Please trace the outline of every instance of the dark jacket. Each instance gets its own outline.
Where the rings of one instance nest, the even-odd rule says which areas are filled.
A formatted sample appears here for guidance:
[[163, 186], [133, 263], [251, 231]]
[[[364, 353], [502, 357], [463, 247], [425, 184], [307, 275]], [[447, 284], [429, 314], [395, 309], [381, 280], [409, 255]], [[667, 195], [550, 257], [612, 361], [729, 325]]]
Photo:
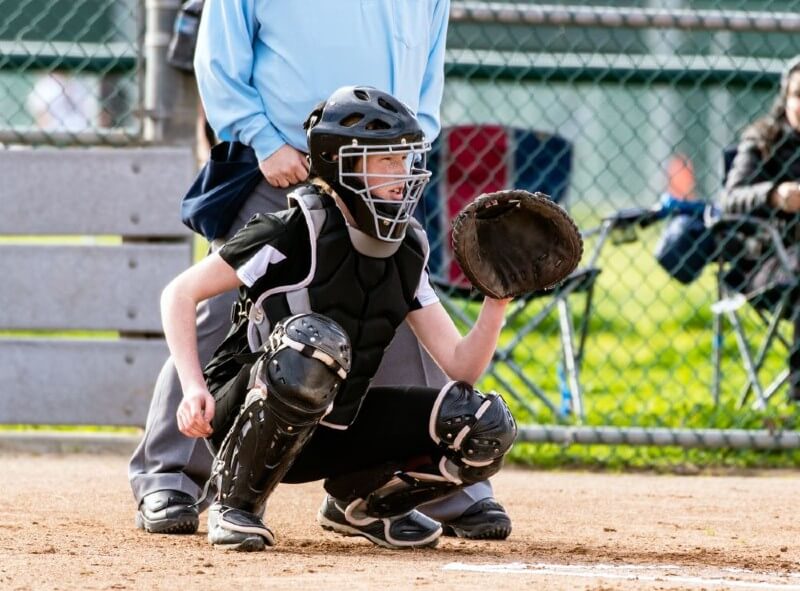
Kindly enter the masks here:
[[776, 218], [784, 223], [794, 221], [796, 215], [775, 211], [768, 203], [768, 197], [772, 190], [784, 181], [800, 181], [800, 133], [789, 126], [784, 124], [780, 135], [766, 156], [753, 139], [743, 139], [738, 146], [736, 155], [728, 172], [721, 203], [723, 210], [728, 213], [750, 213], [761, 217]]
[[[800, 241], [800, 215], [784, 212], [771, 207], [768, 201], [770, 193], [783, 181], [800, 181], [800, 134], [786, 123], [769, 152], [765, 155], [754, 139], [744, 138], [738, 146], [736, 155], [728, 173], [720, 204], [725, 213], [746, 214], [768, 220], [778, 228], [796, 268]], [[745, 240], [740, 241], [743, 246], [742, 254], [735, 257], [734, 267], [727, 279], [728, 284], [741, 292], [752, 292], [763, 289], [777, 282], [785, 284], [796, 282], [796, 273], [784, 270], [776, 257], [768, 236], [749, 233]]]

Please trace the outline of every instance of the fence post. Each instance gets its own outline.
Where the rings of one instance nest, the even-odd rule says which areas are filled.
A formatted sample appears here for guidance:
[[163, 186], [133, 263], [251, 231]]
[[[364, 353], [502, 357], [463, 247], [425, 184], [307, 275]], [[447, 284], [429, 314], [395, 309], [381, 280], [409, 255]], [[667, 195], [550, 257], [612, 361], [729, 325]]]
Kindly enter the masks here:
[[187, 145], [193, 143], [197, 116], [197, 97], [196, 84], [193, 76], [184, 73], [169, 65], [166, 59], [167, 49], [172, 33], [176, 15], [181, 4], [181, 0], [146, 0], [145, 66], [144, 117], [144, 141], [151, 143]]

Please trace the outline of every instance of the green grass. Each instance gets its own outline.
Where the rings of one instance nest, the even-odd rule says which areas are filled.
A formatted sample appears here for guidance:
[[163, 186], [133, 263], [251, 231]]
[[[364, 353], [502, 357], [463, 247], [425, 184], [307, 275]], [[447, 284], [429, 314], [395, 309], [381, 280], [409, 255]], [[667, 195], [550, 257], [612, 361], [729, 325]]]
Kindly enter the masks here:
[[[729, 329], [724, 340], [720, 404], [715, 406], [712, 395], [712, 302], [716, 300], [716, 283], [713, 265], [694, 283], [686, 287], [666, 275], [652, 255], [658, 229], [643, 233], [639, 242], [621, 245], [607, 244], [598, 265], [602, 270], [597, 283], [581, 375], [587, 426], [766, 429], [797, 429], [800, 416], [786, 401], [785, 389], [777, 393], [766, 410], [756, 411], [748, 404], [739, 409], [738, 401], [746, 376], [739, 358], [733, 332]], [[684, 450], [680, 448], [536, 445], [527, 443], [516, 446], [511, 455], [514, 461], [542, 466], [574, 465], [618, 468], [691, 469], [708, 466], [796, 466], [800, 453], [715, 450]], [[541, 386], [556, 406], [560, 405], [558, 369], [561, 360], [558, 321], [555, 313], [535, 331], [528, 333], [514, 350], [513, 359], [526, 378]], [[495, 372], [535, 409], [533, 414], [510, 396], [506, 396], [520, 425], [570, 423], [551, 412], [510, 368], [498, 366]], [[525, 315], [507, 326], [501, 336], [501, 347], [517, 335], [528, 332], [527, 322], [544, 304], [536, 301]], [[762, 375], [775, 375], [786, 365], [786, 355], [777, 349], [768, 357]], [[502, 392], [506, 389], [490, 372], [478, 383], [480, 388]], [[572, 296], [573, 318], [576, 326], [582, 314], [584, 295]], [[747, 317], [748, 334], [763, 335], [754, 313]], [[474, 316], [478, 307], [468, 304], [465, 309]], [[790, 339], [790, 325], [781, 328]]]

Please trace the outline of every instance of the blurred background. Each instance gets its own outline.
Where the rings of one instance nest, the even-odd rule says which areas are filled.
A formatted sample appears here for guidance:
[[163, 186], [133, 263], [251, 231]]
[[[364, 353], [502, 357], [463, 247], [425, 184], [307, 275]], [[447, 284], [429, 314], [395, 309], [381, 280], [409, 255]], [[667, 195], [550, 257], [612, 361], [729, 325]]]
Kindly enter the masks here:
[[[680, 213], [665, 213], [664, 199], [714, 204], [723, 182], [723, 149], [734, 144], [743, 128], [770, 108], [786, 63], [800, 52], [800, 0], [606, 1], [601, 3], [549, 2], [452, 2], [441, 135], [430, 158], [434, 178], [417, 213], [428, 228], [433, 248], [431, 267], [450, 310], [467, 326], [477, 308], [450, 256], [448, 221], [465, 202], [486, 191], [514, 187], [543, 191], [565, 206], [585, 233], [585, 256], [579, 274], [557, 291], [516, 303], [495, 361], [480, 385], [506, 394], [523, 429], [521, 439], [540, 445], [517, 445], [514, 458], [539, 465], [602, 465], [691, 470], [705, 466], [795, 466], [798, 412], [779, 379], [771, 392], [767, 385], [787, 367], [780, 339], [792, 342], [790, 323], [777, 322], [774, 346], [758, 349], [769, 326], [756, 312], [720, 292], [717, 263], [711, 260], [688, 285], [676, 280], [653, 257], [667, 225]], [[159, 13], [154, 2], [134, 0], [0, 0], [0, 155], [92, 147], [123, 149], [193, 145], [195, 112], [192, 77], [169, 68], [162, 59], [179, 2]], [[112, 341], [129, 338], [158, 340], [158, 328], [69, 327], [33, 322], [24, 327], [0, 316], [0, 336], [9, 348], [57, 339]], [[95, 248], [130, 248], [141, 244], [120, 231], [97, 230], [92, 233], [22, 230], [0, 227], [0, 254], [23, 244], [49, 246], [53, 240]], [[142, 423], [158, 365], [131, 363], [142, 386], [129, 395], [127, 414], [98, 420], [99, 424], [135, 426]], [[0, 364], [0, 380], [6, 400], [22, 399], [20, 369]], [[32, 421], [24, 411], [7, 410], [0, 423], [91, 423], [78, 415]], [[182, 189], [151, 192], [177, 220]], [[757, 366], [750, 374], [734, 326], [738, 322]], [[192, 240], [185, 233], [170, 230], [161, 238], [170, 244]]]

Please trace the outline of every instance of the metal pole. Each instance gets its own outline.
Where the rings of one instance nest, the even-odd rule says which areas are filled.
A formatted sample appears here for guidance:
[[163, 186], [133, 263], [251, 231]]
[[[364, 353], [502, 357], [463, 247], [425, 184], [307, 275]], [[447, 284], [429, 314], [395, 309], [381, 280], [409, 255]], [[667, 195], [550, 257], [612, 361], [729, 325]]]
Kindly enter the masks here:
[[171, 38], [176, 15], [181, 4], [181, 0], [146, 0], [145, 64], [144, 131], [144, 140], [151, 143], [193, 145], [197, 115], [197, 100], [196, 85], [193, 76], [181, 72], [167, 63], [166, 58], [167, 48]]
[[134, 145], [140, 143], [137, 131], [127, 131], [121, 128], [109, 129], [95, 129], [83, 131], [53, 131], [30, 128], [18, 129], [12, 128], [10, 129], [0, 129], [0, 144], [24, 143], [30, 145], [53, 145], [60, 146], [101, 144], [102, 145], [123, 146]]
[[800, 448], [800, 431], [778, 431], [727, 429], [695, 429], [588, 427], [573, 427], [553, 425], [532, 425], [519, 427], [517, 442], [597, 445], [679, 446], [683, 448], [783, 450]]
[[793, 12], [733, 11], [596, 6], [564, 5], [535, 5], [498, 2], [456, 1], [451, 4], [450, 22], [494, 23], [532, 25], [616, 28], [670, 28], [679, 29], [748, 31], [763, 32], [800, 32], [800, 15]]

